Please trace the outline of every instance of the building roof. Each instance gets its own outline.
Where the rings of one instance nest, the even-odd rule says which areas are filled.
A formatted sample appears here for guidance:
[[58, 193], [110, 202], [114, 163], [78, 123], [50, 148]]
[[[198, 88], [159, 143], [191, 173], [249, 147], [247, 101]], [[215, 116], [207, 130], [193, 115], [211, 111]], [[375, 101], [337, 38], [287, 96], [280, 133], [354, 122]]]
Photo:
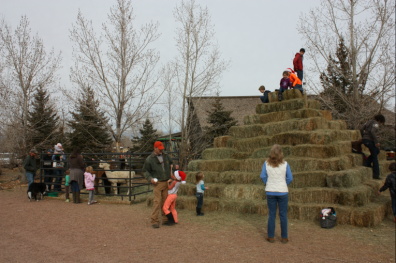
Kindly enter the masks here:
[[[255, 113], [256, 105], [262, 103], [259, 96], [219, 96], [225, 111], [232, 111], [231, 116], [236, 120], [238, 125], [242, 125], [244, 124], [243, 120], [244, 116]], [[206, 111], [211, 109], [216, 97], [192, 97], [191, 100], [192, 104], [190, 104], [196, 112], [198, 119], [201, 128], [208, 126], [207, 119], [208, 115]]]

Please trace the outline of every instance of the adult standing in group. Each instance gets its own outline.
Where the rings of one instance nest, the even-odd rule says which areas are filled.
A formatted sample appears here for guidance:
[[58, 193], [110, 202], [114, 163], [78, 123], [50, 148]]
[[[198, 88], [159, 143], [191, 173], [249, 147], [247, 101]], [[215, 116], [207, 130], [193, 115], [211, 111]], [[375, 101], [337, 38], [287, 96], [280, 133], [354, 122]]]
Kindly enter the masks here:
[[43, 155], [43, 160], [44, 176], [44, 182], [47, 186], [48, 190], [51, 190], [53, 181], [53, 161], [52, 163], [53, 155], [53, 151], [52, 149], [48, 149], [47, 152], [47, 154]]
[[82, 155], [81, 157], [81, 152], [79, 148], [75, 147], [72, 154], [71, 154], [69, 158], [70, 168], [70, 172], [69, 181], [71, 185], [73, 197], [73, 203], [81, 203], [80, 198], [80, 190], [81, 190], [83, 186], [84, 176], [84, 163]]
[[173, 162], [170, 156], [163, 151], [164, 147], [160, 141], [156, 141], [154, 144], [154, 152], [147, 157], [143, 167], [144, 175], [148, 182], [152, 183], [154, 187], [154, 198], [151, 219], [151, 223], [153, 228], [159, 228], [159, 213], [161, 210], [162, 216], [162, 221], [163, 225], [173, 225], [168, 220], [162, 208], [168, 195], [168, 186], [167, 182], [170, 178], [171, 166]]
[[305, 53], [305, 49], [303, 48], [301, 48], [299, 53], [296, 53], [295, 57], [293, 61], [294, 70], [297, 74], [298, 77], [301, 81], [302, 83], [303, 79], [303, 57]]
[[30, 185], [30, 184], [34, 182], [34, 177], [37, 170], [36, 158], [35, 160], [35, 158], [38, 152], [34, 149], [31, 149], [28, 156], [24, 159], [23, 166], [28, 182], [28, 189]]
[[265, 188], [267, 200], [267, 204], [269, 211], [269, 216], [267, 230], [268, 240], [271, 244], [275, 242], [274, 236], [275, 234], [275, 223], [277, 208], [279, 205], [279, 213], [281, 224], [281, 231], [282, 243], [288, 243], [288, 235], [287, 226], [288, 222], [287, 218], [288, 202], [288, 185], [292, 182], [293, 178], [290, 167], [287, 162], [283, 158], [283, 153], [279, 144], [275, 144], [271, 149], [269, 157], [265, 162], [262, 169], [261, 176], [262, 181], [266, 184]]

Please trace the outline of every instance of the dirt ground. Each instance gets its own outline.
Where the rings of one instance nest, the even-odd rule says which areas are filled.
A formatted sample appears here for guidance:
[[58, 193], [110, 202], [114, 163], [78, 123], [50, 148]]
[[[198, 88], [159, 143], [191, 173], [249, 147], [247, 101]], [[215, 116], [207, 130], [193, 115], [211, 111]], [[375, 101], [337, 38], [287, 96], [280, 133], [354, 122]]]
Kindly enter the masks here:
[[0, 205], [0, 262], [174, 262], [387, 262], [395, 262], [395, 224], [390, 217], [384, 220], [379, 226], [372, 228], [363, 228], [348, 226], [338, 226], [330, 230], [321, 229], [317, 223], [289, 220], [289, 244], [280, 243], [280, 229], [278, 224], [276, 230], [276, 243], [272, 244], [265, 242], [267, 217], [217, 212], [210, 212], [201, 217], [196, 217], [193, 211], [185, 210], [178, 210], [179, 224], [175, 226], [164, 226], [158, 229], [151, 228], [150, 223], [151, 210], [143, 203], [128, 205], [97, 204], [93, 205], [66, 203], [62, 201], [45, 199], [39, 202], [29, 202], [26, 195], [27, 186], [15, 184], [10, 188], [2, 176], [0, 178]]

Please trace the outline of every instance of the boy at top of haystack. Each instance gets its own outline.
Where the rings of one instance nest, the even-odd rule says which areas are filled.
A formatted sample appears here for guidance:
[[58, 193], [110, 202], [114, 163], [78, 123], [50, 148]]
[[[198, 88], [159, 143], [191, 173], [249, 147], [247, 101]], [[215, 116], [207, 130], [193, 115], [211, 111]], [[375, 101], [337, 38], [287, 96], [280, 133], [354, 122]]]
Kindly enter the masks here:
[[285, 70], [289, 72], [289, 76], [290, 80], [293, 84], [293, 88], [296, 89], [300, 90], [303, 95], [303, 89], [301, 84], [302, 84], [300, 79], [299, 79], [295, 73], [291, 68], [288, 68]]
[[370, 167], [372, 163], [373, 173], [373, 179], [380, 179], [380, 175], [378, 157], [379, 152], [380, 154], [380, 148], [379, 150], [380, 144], [376, 134], [379, 128], [379, 125], [385, 123], [385, 117], [381, 114], [379, 114], [374, 117], [374, 119], [367, 122], [361, 127], [360, 132], [363, 140], [363, 144], [369, 149], [370, 155], [363, 166]]
[[264, 96], [260, 96], [261, 101], [264, 103], [269, 103], [269, 101], [268, 94], [272, 91], [268, 91], [268, 89], [266, 92], [264, 85], [262, 85], [259, 87], [259, 91], [264, 94], [262, 95]]
[[388, 175], [383, 186], [379, 189], [378, 194], [388, 189], [389, 188], [390, 193], [392, 201], [392, 207], [394, 218], [394, 222], [396, 222], [396, 163], [392, 163], [389, 165], [389, 169], [391, 172], [392, 173]]

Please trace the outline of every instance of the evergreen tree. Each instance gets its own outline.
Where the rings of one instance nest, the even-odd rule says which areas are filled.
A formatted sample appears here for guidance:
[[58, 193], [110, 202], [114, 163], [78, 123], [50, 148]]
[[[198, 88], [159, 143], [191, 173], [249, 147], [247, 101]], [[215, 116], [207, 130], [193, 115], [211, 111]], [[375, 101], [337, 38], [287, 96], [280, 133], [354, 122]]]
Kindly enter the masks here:
[[50, 148], [52, 148], [57, 142], [58, 137], [59, 133], [58, 126], [58, 122], [59, 118], [53, 105], [50, 101], [49, 95], [46, 90], [41, 87], [40, 86], [34, 96], [34, 99], [32, 105], [32, 110], [28, 112], [27, 120], [28, 120], [29, 133], [32, 147], [35, 147], [38, 152], [45, 151]]
[[225, 111], [220, 98], [216, 97], [211, 110], [207, 111], [208, 115], [207, 122], [211, 125], [204, 128], [205, 132], [205, 138], [207, 142], [211, 145], [213, 145], [213, 141], [215, 137], [223, 136], [227, 134], [230, 128], [237, 125], [237, 121], [231, 116], [232, 111]]
[[105, 126], [108, 120], [105, 116], [104, 112], [100, 110], [100, 105], [99, 100], [95, 99], [95, 95], [91, 87], [88, 87], [81, 92], [81, 98], [77, 100], [77, 104], [75, 106], [75, 111], [71, 112], [72, 118], [68, 123], [72, 130], [68, 135], [69, 141], [65, 149], [70, 152], [75, 147], [79, 147], [82, 152], [101, 152], [112, 143], [112, 139]]
[[334, 107], [337, 113], [341, 114], [347, 111], [348, 106], [346, 100], [351, 97], [353, 92], [352, 81], [352, 67], [349, 62], [348, 53], [344, 43], [344, 39], [341, 38], [338, 45], [336, 52], [336, 58], [329, 57], [330, 62], [327, 68], [327, 73], [322, 73], [320, 77], [321, 83], [324, 89], [323, 94], [327, 96], [332, 99]]
[[155, 129], [154, 128], [150, 120], [146, 119], [144, 124], [143, 125], [142, 129], [139, 129], [140, 136], [134, 136], [132, 140], [133, 146], [132, 151], [135, 152], [152, 152], [153, 150], [153, 146], [155, 142], [158, 139], [159, 135], [157, 134], [157, 130]]

